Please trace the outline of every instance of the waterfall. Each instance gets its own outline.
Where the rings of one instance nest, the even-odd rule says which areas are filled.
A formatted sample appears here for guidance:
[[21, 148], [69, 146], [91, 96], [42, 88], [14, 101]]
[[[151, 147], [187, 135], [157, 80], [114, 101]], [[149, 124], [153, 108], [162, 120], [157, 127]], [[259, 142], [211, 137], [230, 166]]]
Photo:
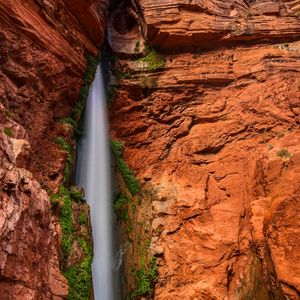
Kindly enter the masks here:
[[110, 300], [114, 299], [113, 291], [112, 256], [111, 201], [110, 156], [108, 146], [108, 136], [105, 92], [102, 75], [100, 67], [98, 67], [94, 81], [90, 89], [89, 96], [87, 102], [85, 117], [85, 133], [79, 145], [77, 171], [76, 180], [78, 185], [83, 187], [85, 191], [85, 197], [90, 206], [94, 245], [94, 255], [92, 267], [93, 277], [94, 296], [95, 300]]

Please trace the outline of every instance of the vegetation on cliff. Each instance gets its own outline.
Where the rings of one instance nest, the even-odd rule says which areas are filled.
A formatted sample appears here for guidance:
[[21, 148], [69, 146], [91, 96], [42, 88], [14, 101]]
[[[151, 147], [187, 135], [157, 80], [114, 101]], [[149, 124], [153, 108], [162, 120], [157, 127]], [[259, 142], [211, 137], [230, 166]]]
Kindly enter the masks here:
[[[70, 181], [70, 177], [74, 169], [75, 149], [65, 137], [60, 136], [55, 139], [55, 143], [59, 145], [61, 149], [67, 153], [65, 164], [63, 182], [60, 188], [59, 193], [51, 195], [51, 200], [53, 209], [58, 209], [59, 219], [62, 229], [61, 252], [61, 268], [69, 284], [69, 291], [68, 300], [87, 300], [91, 298], [92, 282], [92, 276], [91, 267], [93, 252], [90, 223], [88, 215], [89, 211], [88, 206], [82, 199], [82, 192], [77, 188], [69, 187]], [[84, 109], [88, 95], [90, 86], [94, 78], [99, 61], [97, 57], [88, 56], [88, 66], [78, 100], [73, 110], [72, 117], [60, 119], [59, 122], [70, 124], [74, 130], [74, 134], [81, 134], [78, 123]], [[78, 250], [82, 255], [78, 257]]]
[[111, 148], [115, 158], [118, 169], [120, 172], [132, 196], [136, 195], [139, 191], [140, 190], [139, 185], [132, 171], [128, 166], [125, 161], [122, 157], [123, 153], [123, 143], [118, 141], [111, 141]]

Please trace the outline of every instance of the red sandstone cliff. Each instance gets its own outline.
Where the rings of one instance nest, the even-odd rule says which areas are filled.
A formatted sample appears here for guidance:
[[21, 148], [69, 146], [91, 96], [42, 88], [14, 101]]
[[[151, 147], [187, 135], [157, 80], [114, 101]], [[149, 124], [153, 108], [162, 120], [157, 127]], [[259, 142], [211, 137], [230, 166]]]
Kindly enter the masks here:
[[66, 154], [54, 141], [58, 135], [70, 139], [70, 127], [55, 122], [59, 118], [69, 115], [77, 99], [86, 67], [86, 54], [96, 55], [103, 40], [105, 27], [104, 20], [108, 1], [67, 1], [0, 0], [0, 6], [0, 186], [0, 299], [61, 299], [67, 297], [68, 287], [65, 278], [60, 274], [58, 254], [60, 248], [61, 230], [56, 219], [52, 216], [51, 207], [48, 194], [56, 192], [62, 182], [63, 172]]
[[[300, 86], [299, 78], [300, 37], [299, 1], [218, 1], [172, 1], [133, 0], [126, 3], [128, 15], [123, 19], [124, 8], [114, 12], [110, 21], [109, 40], [115, 53], [136, 55], [143, 50], [143, 40], [165, 52], [165, 67], [154, 71], [144, 61], [120, 60], [120, 68], [130, 76], [124, 79], [111, 108], [112, 137], [125, 142], [125, 157], [142, 185], [135, 224], [147, 228], [151, 236], [150, 250], [158, 257], [159, 273], [153, 295], [155, 299], [299, 299], [300, 288], [299, 241], [300, 152], [299, 143]], [[77, 98], [86, 66], [86, 53], [96, 54], [104, 33], [104, 18], [107, 1], [43, 1], [0, 0], [0, 179], [1, 187], [0, 220], [0, 299], [61, 299], [67, 295], [67, 284], [59, 269], [60, 227], [51, 212], [48, 193], [56, 192], [62, 181], [66, 153], [53, 142], [58, 135], [70, 139], [70, 127], [59, 124], [55, 120], [69, 115]], [[134, 243], [138, 244], [139, 235], [133, 231]]]
[[[133, 26], [133, 21], [123, 22], [123, 29], [115, 25], [114, 18], [121, 19], [121, 10], [111, 15], [109, 40], [114, 51], [120, 54], [119, 67], [125, 75], [110, 110], [112, 138], [125, 142], [125, 158], [141, 183], [143, 191], [152, 192], [152, 203], [145, 204], [150, 219], [151, 251], [158, 257], [159, 273], [153, 295], [153, 299], [256, 299], [300, 299], [300, 228], [299, 213], [300, 185], [300, 82], [299, 78], [300, 62], [300, 1], [227, 1], [185, 0], [169, 1], [135, 0], [124, 18], [138, 18]], [[134, 59], [143, 38], [165, 53], [166, 64], [163, 68], [155, 70], [146, 62]], [[139, 223], [150, 221], [142, 218], [142, 213], [136, 213]], [[138, 198], [142, 205], [147, 198], [144, 193]], [[122, 59], [125, 53], [133, 55], [132, 59]]]

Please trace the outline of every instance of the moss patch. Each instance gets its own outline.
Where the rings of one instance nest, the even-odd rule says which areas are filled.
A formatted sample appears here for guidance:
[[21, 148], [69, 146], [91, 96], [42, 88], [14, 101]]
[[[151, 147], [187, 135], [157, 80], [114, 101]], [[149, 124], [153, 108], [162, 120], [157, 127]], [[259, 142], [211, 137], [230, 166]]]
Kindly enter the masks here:
[[137, 194], [140, 190], [139, 185], [132, 171], [127, 165], [123, 158], [122, 159], [123, 149], [123, 143], [118, 141], [111, 141], [111, 148], [116, 160], [117, 165], [118, 169], [122, 176], [130, 192], [133, 196]]
[[148, 53], [144, 58], [140, 58], [139, 60], [147, 63], [147, 71], [154, 72], [164, 68], [166, 63], [165, 57], [161, 54], [156, 51], [156, 50], [152, 48], [148, 48]]
[[100, 57], [95, 57], [91, 55], [87, 57], [87, 60], [88, 66], [84, 76], [84, 81], [80, 91], [79, 96], [72, 113], [72, 117], [73, 119], [78, 121], [80, 118], [84, 109], [88, 97], [90, 86], [95, 76], [96, 72], [98, 66], [100, 61]]
[[128, 299], [137, 299], [141, 297], [142, 296], [151, 296], [153, 292], [153, 287], [155, 282], [157, 278], [157, 274], [158, 268], [156, 261], [156, 257], [154, 255], [147, 266], [145, 263], [145, 259], [143, 255], [140, 260], [140, 265], [141, 265], [140, 269], [134, 269], [132, 272], [134, 276], [136, 279], [136, 286], [134, 290], [125, 298]]
[[4, 132], [7, 136], [12, 137], [13, 135], [13, 129], [11, 128], [6, 127], [8, 128], [4, 128]]
[[67, 152], [67, 157], [64, 172], [64, 177], [63, 179], [65, 184], [67, 184], [73, 170], [73, 164], [75, 156], [73, 147], [62, 137], [60, 136], [55, 139], [55, 143], [59, 145], [61, 148], [63, 150]]
[[[76, 218], [74, 217], [73, 208], [73, 203], [77, 200], [72, 197], [72, 192], [64, 186], [61, 186], [59, 193], [51, 196], [52, 201], [59, 201], [60, 205], [60, 213], [59, 220], [62, 230], [62, 234], [61, 251], [60, 255], [61, 259], [62, 270], [69, 284], [69, 291], [68, 300], [90, 300], [92, 285], [91, 286], [92, 279], [91, 266], [93, 254], [93, 251], [89, 236], [87, 235], [89, 223], [87, 215], [83, 212]], [[68, 264], [68, 260], [71, 254], [73, 245], [75, 240], [77, 241], [84, 253], [84, 259], [79, 263], [74, 264], [70, 266]], [[85, 230], [75, 230], [78, 225], [88, 228]]]
[[67, 269], [64, 273], [65, 276], [68, 281], [69, 285], [69, 291], [68, 300], [89, 300], [91, 296], [91, 282], [92, 278], [91, 273], [92, 253], [93, 254], [91, 246], [83, 239], [79, 237], [78, 242], [83, 250], [85, 255], [84, 260], [78, 265], [74, 265]]

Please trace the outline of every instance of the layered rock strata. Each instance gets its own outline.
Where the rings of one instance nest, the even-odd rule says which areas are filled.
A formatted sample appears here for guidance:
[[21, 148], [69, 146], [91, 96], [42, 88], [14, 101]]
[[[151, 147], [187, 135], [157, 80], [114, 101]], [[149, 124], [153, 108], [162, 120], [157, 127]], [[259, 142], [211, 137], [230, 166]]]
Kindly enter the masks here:
[[83, 75], [87, 66], [86, 54], [96, 55], [103, 38], [105, 28], [104, 19], [107, 7], [107, 1], [48, 1], [10, 1], [0, 1], [0, 162], [0, 292], [0, 299], [65, 299], [68, 293], [67, 280], [60, 274], [58, 257], [61, 240], [61, 230], [56, 218], [52, 215], [49, 194], [56, 193], [62, 181], [66, 154], [54, 141], [57, 136], [64, 136], [66, 140], [71, 140], [72, 133], [69, 125], [56, 123], [59, 118], [68, 117], [77, 99], [82, 82]]
[[[166, 62], [164, 68], [153, 70], [146, 61], [132, 59], [120, 60], [119, 65], [127, 78], [123, 79], [110, 111], [112, 137], [125, 143], [125, 157], [129, 165], [134, 171], [144, 190], [150, 190], [156, 195], [152, 205], [151, 252], [158, 257], [159, 273], [153, 296], [156, 299], [300, 299], [300, 277], [299, 260], [300, 242], [299, 205], [300, 153], [299, 142], [300, 86], [299, 78], [300, 56], [300, 42], [296, 41], [300, 36], [299, 1], [169, 1], [159, 2], [142, 0], [138, 3], [142, 9], [148, 32], [147, 42], [164, 50]], [[169, 54], [175, 50], [178, 54]]]

